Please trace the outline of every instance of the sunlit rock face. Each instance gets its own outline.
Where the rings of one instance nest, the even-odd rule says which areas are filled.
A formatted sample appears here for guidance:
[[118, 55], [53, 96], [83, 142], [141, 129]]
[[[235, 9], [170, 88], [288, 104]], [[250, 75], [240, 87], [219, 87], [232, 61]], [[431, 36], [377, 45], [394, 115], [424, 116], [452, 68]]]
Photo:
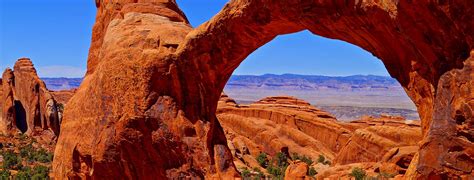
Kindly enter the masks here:
[[469, 55], [474, 46], [473, 0], [450, 1], [406, 0], [372, 1], [336, 1], [332, 0], [306, 1], [292, 0], [275, 2], [262, 0], [242, 1], [230, 1], [223, 10], [208, 22], [195, 29], [191, 28], [184, 15], [173, 0], [130, 1], [126, 0], [95, 0], [98, 10], [89, 54], [87, 74], [83, 82], [66, 107], [53, 165], [55, 176], [61, 179], [67, 177], [121, 178], [125, 177], [145, 179], [170, 177], [209, 177], [224, 178], [238, 176], [223, 132], [215, 115], [218, 100], [225, 84], [235, 68], [252, 52], [278, 35], [300, 31], [306, 29], [317, 35], [341, 40], [360, 46], [382, 60], [392, 77], [398, 80], [418, 107], [424, 140], [407, 173], [411, 177], [468, 177], [474, 165], [472, 103], [473, 95], [473, 58]]
[[0, 119], [0, 131], [6, 135], [20, 131], [29, 135], [37, 135], [42, 133], [42, 131], [50, 131], [53, 136], [60, 135], [58, 111], [56, 106], [56, 102], [42, 80], [38, 76], [31, 60], [27, 58], [20, 58], [15, 64], [13, 70], [7, 68], [2, 75], [2, 115]]
[[[406, 121], [404, 118], [384, 115], [378, 118], [370, 117], [364, 117], [359, 120], [348, 122], [337, 121], [332, 115], [316, 108], [305, 101], [294, 97], [284, 96], [266, 97], [254, 103], [248, 104], [236, 104], [234, 100], [223, 93], [218, 103], [217, 116], [225, 132], [229, 147], [234, 157], [234, 163], [238, 169], [252, 169], [260, 166], [256, 158], [263, 152], [273, 157], [282, 149], [287, 149], [290, 155], [299, 154], [317, 160], [321, 154], [331, 163], [332, 169], [317, 163], [311, 165], [319, 172], [327, 172], [321, 174], [316, 178], [325, 178], [335, 174], [350, 177], [342, 170], [338, 174], [332, 171], [346, 167], [351, 167], [358, 163], [372, 164], [370, 167], [381, 169], [385, 172], [389, 172], [393, 175], [404, 175], [414, 155], [418, 150], [418, 142], [422, 139], [422, 135], [419, 121]], [[294, 166], [297, 170], [303, 166]], [[294, 178], [294, 174], [287, 177]], [[268, 172], [262, 168], [262, 172]], [[385, 171], [391, 168], [391, 171]]]

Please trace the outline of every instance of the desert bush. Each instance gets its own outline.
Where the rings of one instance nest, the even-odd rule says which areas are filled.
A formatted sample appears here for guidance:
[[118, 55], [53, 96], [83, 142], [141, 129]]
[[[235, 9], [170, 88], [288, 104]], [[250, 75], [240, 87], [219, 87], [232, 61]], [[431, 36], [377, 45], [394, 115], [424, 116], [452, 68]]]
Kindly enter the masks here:
[[45, 149], [41, 148], [37, 150], [34, 149], [31, 144], [29, 144], [21, 148], [20, 149], [20, 156], [27, 159], [30, 162], [38, 161], [44, 163], [51, 162], [53, 158], [53, 154], [49, 152], [48, 153]]
[[251, 176], [250, 172], [251, 173], [247, 168], [246, 168], [242, 170], [241, 175], [244, 180], [249, 180]]
[[276, 158], [275, 156], [276, 160], [277, 166], [281, 167], [285, 167], [288, 166], [288, 157], [286, 156], [287, 155], [281, 152], [279, 152], [276, 154]]
[[320, 163], [324, 164], [325, 160], [325, 157], [324, 156], [320, 154], [318, 158], [318, 163]]
[[317, 172], [314, 167], [310, 167], [308, 171], [307, 175], [313, 177], [318, 174], [317, 173]]
[[30, 167], [25, 167], [18, 171], [18, 172], [15, 177], [15, 179], [19, 179], [21, 180], [25, 179], [38, 180], [42, 180], [49, 179], [49, 168], [45, 166], [41, 165], [35, 165], [32, 170]]
[[44, 163], [51, 162], [53, 158], [53, 154], [46, 151], [46, 150], [42, 148], [37, 151], [33, 153], [33, 159], [40, 162]]
[[313, 164], [313, 160], [311, 158], [304, 155], [300, 155], [296, 153], [293, 153], [293, 159], [296, 160], [301, 160], [301, 161], [306, 163], [309, 167], [310, 166]]
[[262, 153], [259, 154], [256, 159], [260, 166], [266, 168], [268, 167], [268, 159], [267, 154], [262, 152]]
[[356, 167], [355, 168], [354, 167], [349, 175], [353, 177], [357, 180], [362, 180], [366, 177], [366, 173], [365, 170], [361, 169], [363, 168]]
[[11, 174], [9, 170], [5, 169], [4, 169], [0, 171], [0, 179], [5, 180], [11, 179], [10, 178]]
[[24, 168], [20, 169], [19, 170], [15, 176], [14, 180], [15, 179], [17, 179], [21, 180], [26, 179], [30, 179], [31, 177], [31, 168], [29, 167], [22, 167]]
[[20, 148], [20, 156], [23, 158], [27, 158], [29, 161], [29, 157], [30, 155], [34, 150], [32, 146], [32, 144], [29, 144]]
[[5, 170], [12, 169], [16, 169], [21, 168], [21, 158], [18, 157], [13, 151], [9, 150], [2, 153], [3, 157], [3, 169], [7, 169]]
[[269, 165], [266, 170], [267, 170], [268, 173], [272, 175], [275, 179], [283, 179], [284, 175], [284, 171], [287, 170], [285, 169], [287, 168], [283, 169], [280, 167], [275, 166], [271, 165]]

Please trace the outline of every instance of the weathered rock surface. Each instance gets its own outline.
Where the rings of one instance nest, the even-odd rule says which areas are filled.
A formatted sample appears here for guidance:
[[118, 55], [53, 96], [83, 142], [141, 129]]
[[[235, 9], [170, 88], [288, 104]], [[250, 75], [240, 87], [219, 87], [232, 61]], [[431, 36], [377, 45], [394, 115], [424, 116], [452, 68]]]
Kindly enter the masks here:
[[296, 153], [317, 159], [320, 154], [327, 156], [330, 160], [334, 159], [335, 152], [339, 150], [337, 146], [345, 144], [350, 137], [351, 132], [338, 124], [336, 120], [328, 113], [320, 110], [312, 106], [307, 102], [291, 97], [267, 97], [253, 104], [247, 105], [226, 104], [222, 101], [233, 101], [224, 95], [225, 98], [218, 102], [223, 106], [218, 106], [217, 116], [226, 132], [229, 143], [233, 143], [234, 147], [245, 146], [250, 150], [250, 155], [256, 157], [261, 151], [274, 156], [282, 147], [289, 147], [290, 153]]
[[251, 52], [279, 35], [307, 29], [315, 34], [348, 42], [365, 49], [382, 60], [391, 76], [398, 80], [418, 107], [424, 142], [407, 173], [416, 178], [437, 177], [459, 177], [473, 175], [472, 132], [473, 117], [472, 62], [469, 53], [474, 47], [474, 2], [470, 0], [449, 1], [407, 0], [372, 1], [335, 1], [331, 0], [313, 1], [266, 1], [262, 0], [242, 1], [230, 1], [223, 10], [208, 22], [193, 30], [173, 0], [138, 1], [118, 0], [97, 0], [98, 11], [89, 55], [87, 75], [66, 109], [53, 167], [59, 179], [67, 177], [156, 178], [193, 176], [198, 177], [234, 177], [236, 173], [223, 131], [215, 117], [218, 99], [226, 82], [234, 70]]
[[294, 161], [292, 162], [291, 162], [285, 171], [285, 175], [284, 179], [286, 180], [305, 179], [309, 179], [311, 178], [307, 178], [308, 165], [305, 163], [301, 161]]
[[[336, 121], [329, 113], [319, 110], [303, 100], [292, 97], [268, 97], [249, 105], [240, 105], [223, 93], [218, 104], [217, 116], [225, 130], [229, 146], [234, 156], [234, 161], [238, 169], [246, 168], [251, 169], [260, 166], [254, 162], [259, 153], [264, 152], [272, 156], [279, 152], [281, 148], [287, 147], [291, 154], [296, 153], [317, 160], [321, 154], [335, 166], [364, 162], [387, 162], [397, 169], [393, 174], [404, 174], [407, 169], [407, 164], [397, 164], [398, 160], [391, 160], [399, 150], [408, 147], [417, 147], [417, 143], [422, 139], [421, 128], [418, 122], [408, 121], [399, 117], [383, 116], [379, 118], [366, 117], [362, 119], [348, 123]], [[411, 162], [413, 154], [408, 157], [404, 157], [404, 162]], [[328, 167], [315, 167], [320, 170]], [[385, 155], [391, 151], [392, 155]], [[402, 154], [406, 154], [404, 150]]]
[[189, 99], [200, 95], [189, 92], [184, 96], [183, 92], [188, 91], [185, 82], [179, 82], [184, 74], [176, 67], [177, 61], [171, 57], [192, 28], [173, 0], [140, 1], [136, 3], [132, 1], [104, 1], [97, 1], [98, 10], [88, 62], [88, 71], [81, 85], [65, 107], [64, 117], [61, 126], [62, 130], [55, 153], [53, 168], [56, 179], [68, 178], [148, 179], [183, 178], [189, 177], [198, 178], [228, 177], [239, 176], [233, 165], [231, 155], [226, 144], [225, 136], [219, 124], [202, 114], [190, 114], [191, 110], [184, 108], [193, 102], [184, 100], [183, 96]]
[[[37, 76], [36, 71], [30, 59], [26, 58], [21, 58], [15, 63], [13, 71], [10, 69], [6, 69], [2, 78], [2, 90], [3, 88], [2, 97], [3, 106], [2, 119], [0, 126], [2, 133], [7, 134], [11, 131], [21, 130], [20, 131], [30, 135], [41, 134], [49, 134], [52, 139], [60, 133], [60, 126], [56, 102], [51, 94], [47, 89], [43, 81]], [[47, 133], [42, 131], [52, 131], [52, 133]]]

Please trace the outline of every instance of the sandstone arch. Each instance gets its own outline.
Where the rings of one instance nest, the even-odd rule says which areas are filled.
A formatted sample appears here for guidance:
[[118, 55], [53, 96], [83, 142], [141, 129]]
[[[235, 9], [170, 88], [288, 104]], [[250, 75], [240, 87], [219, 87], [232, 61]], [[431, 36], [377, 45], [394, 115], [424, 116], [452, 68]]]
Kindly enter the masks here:
[[473, 125], [473, 95], [474, 23], [473, 18], [474, 2], [469, 0], [454, 1], [402, 0], [377, 1], [337, 0], [304, 1], [236, 0], [230, 1], [223, 10], [208, 22], [193, 30], [173, 0], [139, 1], [126, 1], [95, 0], [98, 10], [88, 62], [88, 72], [82, 84], [66, 108], [53, 164], [54, 172], [58, 178], [71, 177], [148, 178], [193, 176], [198, 177], [228, 177], [237, 175], [230, 156], [222, 130], [215, 116], [218, 98], [232, 72], [248, 54], [280, 34], [292, 33], [306, 29], [321, 36], [342, 40], [362, 47], [383, 61], [390, 74], [400, 82], [417, 106], [422, 122], [424, 138], [418, 155], [410, 166], [407, 177], [466, 176], [473, 173], [474, 158]]

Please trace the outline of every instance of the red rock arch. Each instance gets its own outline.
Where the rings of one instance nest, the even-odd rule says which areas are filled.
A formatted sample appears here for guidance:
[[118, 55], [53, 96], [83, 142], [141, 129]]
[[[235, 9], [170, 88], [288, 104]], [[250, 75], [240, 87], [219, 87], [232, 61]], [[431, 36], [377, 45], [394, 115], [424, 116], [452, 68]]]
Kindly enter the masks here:
[[[407, 173], [407, 177], [452, 176], [466, 176], [473, 173], [474, 156], [472, 107], [473, 67], [474, 28], [473, 13], [474, 2], [467, 0], [458, 1], [398, 0], [383, 1], [331, 0], [307, 1], [298, 0], [284, 1], [255, 0], [231, 1], [210, 21], [193, 30], [173, 0], [140, 2], [97, 0], [98, 10], [88, 62], [88, 72], [83, 83], [66, 108], [53, 164], [54, 172], [57, 177], [112, 177], [148, 178], [193, 176], [198, 177], [222, 177], [237, 176], [222, 130], [215, 116], [218, 98], [225, 84], [235, 68], [252, 52], [278, 35], [300, 31], [306, 29], [317, 35], [342, 40], [359, 46], [372, 53], [383, 61], [390, 74], [400, 82], [417, 106], [422, 122], [424, 138], [418, 155], [412, 163]], [[197, 133], [189, 134], [190, 129]]]

